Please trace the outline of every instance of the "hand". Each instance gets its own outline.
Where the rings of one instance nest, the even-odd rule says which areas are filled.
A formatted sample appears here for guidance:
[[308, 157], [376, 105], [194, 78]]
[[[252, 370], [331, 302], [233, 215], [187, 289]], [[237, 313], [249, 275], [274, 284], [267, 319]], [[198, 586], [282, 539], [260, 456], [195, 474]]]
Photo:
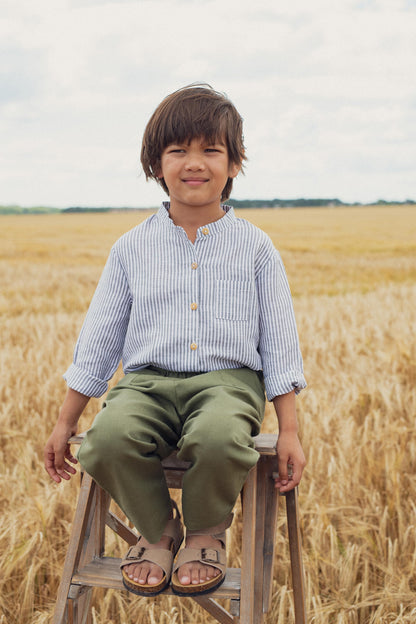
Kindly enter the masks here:
[[76, 427], [69, 427], [68, 425], [58, 422], [55, 427], [44, 448], [44, 462], [45, 468], [49, 475], [55, 482], [60, 483], [62, 479], [69, 480], [76, 472], [75, 468], [69, 464], [74, 464], [78, 463], [76, 458], [72, 455], [68, 441], [70, 437], [76, 433]]
[[45, 468], [51, 478], [59, 484], [62, 479], [69, 480], [77, 470], [67, 462], [74, 464], [78, 463], [76, 459], [72, 454], [68, 442], [69, 438], [76, 433], [78, 421], [83, 411], [89, 400], [89, 397], [78, 392], [69, 387], [59, 414], [58, 421], [51, 435], [46, 444], [44, 451], [44, 462]]
[[306, 461], [300, 441], [295, 432], [280, 432], [277, 444], [277, 448], [279, 467], [279, 474], [275, 479], [275, 487], [282, 493], [287, 492], [295, 488], [299, 483], [301, 479], [303, 471], [306, 465]]

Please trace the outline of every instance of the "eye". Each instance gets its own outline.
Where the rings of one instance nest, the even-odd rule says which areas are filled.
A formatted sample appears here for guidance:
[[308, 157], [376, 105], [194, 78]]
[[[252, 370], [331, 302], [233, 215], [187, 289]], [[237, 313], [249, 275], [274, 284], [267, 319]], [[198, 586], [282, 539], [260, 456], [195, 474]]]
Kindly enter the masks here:
[[216, 148], [205, 148], [205, 152], [210, 153], [220, 152], [220, 150]]

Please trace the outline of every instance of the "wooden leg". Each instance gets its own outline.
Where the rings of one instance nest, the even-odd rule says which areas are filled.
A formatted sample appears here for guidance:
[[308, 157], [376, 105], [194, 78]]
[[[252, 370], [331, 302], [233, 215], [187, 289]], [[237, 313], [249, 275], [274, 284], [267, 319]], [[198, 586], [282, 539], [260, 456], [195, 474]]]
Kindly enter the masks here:
[[264, 543], [266, 520], [267, 486], [266, 482], [267, 464], [264, 457], [260, 457], [257, 465], [256, 476], [256, 500], [255, 531], [255, 538], [253, 543], [254, 553], [254, 604], [253, 621], [259, 624], [263, 622], [263, 605], [264, 557]]
[[293, 591], [294, 593], [295, 615], [295, 624], [307, 624], [303, 564], [302, 560], [298, 502], [298, 492], [296, 488], [286, 494], [286, 504], [289, 540], [291, 563]]
[[275, 549], [279, 495], [274, 485], [273, 473], [277, 471], [277, 467], [278, 461], [276, 456], [263, 456], [261, 459], [264, 465], [263, 474], [263, 482], [265, 506], [264, 523], [263, 568], [263, 613], [267, 613], [271, 606], [273, 583], [273, 572], [275, 557]]
[[254, 620], [254, 610], [255, 602], [254, 589], [255, 567], [255, 550], [256, 498], [257, 470], [257, 465], [250, 472], [246, 481], [243, 492], [243, 517], [242, 540], [241, 592], [240, 601], [240, 624], [260, 624]]
[[[105, 519], [109, 504], [109, 497], [92, 479], [88, 474], [84, 473], [67, 552], [60, 585], [58, 591], [56, 604], [52, 624], [65, 624], [72, 621], [76, 624], [85, 624], [88, 620], [90, 589], [86, 593], [78, 587], [71, 587], [71, 583], [74, 572], [95, 557], [103, 555], [104, 543]], [[81, 613], [83, 606], [85, 613]]]
[[91, 624], [91, 619], [90, 606], [92, 595], [92, 588], [71, 586], [67, 602], [68, 618], [68, 624]]

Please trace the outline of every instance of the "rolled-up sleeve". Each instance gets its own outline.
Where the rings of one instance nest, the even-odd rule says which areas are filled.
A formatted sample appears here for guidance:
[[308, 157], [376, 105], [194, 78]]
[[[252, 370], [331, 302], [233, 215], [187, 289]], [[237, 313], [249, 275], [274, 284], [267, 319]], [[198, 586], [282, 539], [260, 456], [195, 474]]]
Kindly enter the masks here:
[[108, 388], [108, 381], [113, 375], [116, 370], [121, 359], [127, 328], [129, 322], [132, 298], [127, 278], [115, 246], [111, 251], [88, 311], [75, 348], [73, 363], [63, 376], [69, 387], [87, 396], [98, 397], [105, 393]]
[[256, 278], [260, 312], [259, 325], [260, 334], [259, 345], [259, 351], [262, 361], [265, 387], [268, 400], [272, 400], [276, 396], [288, 393], [294, 390], [298, 393], [307, 386], [303, 372], [303, 365], [291, 294], [282, 260], [277, 250], [273, 248], [270, 258], [263, 265]]

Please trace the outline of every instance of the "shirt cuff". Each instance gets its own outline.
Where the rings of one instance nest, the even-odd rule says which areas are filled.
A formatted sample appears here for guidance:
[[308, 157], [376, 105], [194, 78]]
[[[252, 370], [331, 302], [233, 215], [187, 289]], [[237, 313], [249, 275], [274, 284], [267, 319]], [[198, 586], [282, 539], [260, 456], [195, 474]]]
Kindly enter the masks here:
[[92, 375], [74, 364], [72, 364], [68, 369], [63, 376], [67, 384], [70, 388], [79, 392], [80, 393], [90, 397], [100, 397], [108, 390], [108, 384], [107, 382]]
[[266, 394], [268, 401], [272, 401], [277, 396], [289, 393], [294, 390], [295, 394], [299, 394], [307, 385], [304, 375], [301, 371], [290, 371], [279, 376], [265, 376], [264, 379]]

